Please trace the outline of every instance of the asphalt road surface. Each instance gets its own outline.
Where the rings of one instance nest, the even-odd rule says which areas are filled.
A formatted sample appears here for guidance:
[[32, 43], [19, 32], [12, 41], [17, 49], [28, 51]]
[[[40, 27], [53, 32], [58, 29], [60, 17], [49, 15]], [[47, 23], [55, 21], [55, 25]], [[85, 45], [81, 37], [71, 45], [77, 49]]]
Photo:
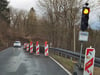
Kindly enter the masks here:
[[61, 68], [52, 60], [48, 57], [46, 57], [42, 54], [38, 56], [37, 56], [33, 54], [31, 55], [23, 50], [23, 48], [15, 48], [11, 47], [1, 52], [0, 53], [0, 75], [69, 75]]

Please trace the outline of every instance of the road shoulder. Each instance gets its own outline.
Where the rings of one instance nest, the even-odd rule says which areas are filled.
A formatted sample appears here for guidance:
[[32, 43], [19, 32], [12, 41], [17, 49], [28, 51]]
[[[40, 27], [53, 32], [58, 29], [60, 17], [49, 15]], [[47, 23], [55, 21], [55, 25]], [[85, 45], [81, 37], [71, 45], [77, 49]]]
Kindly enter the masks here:
[[64, 67], [57, 61], [53, 58], [54, 57], [48, 56], [56, 63], [66, 72], [70, 75], [72, 75], [71, 72], [70, 72]]

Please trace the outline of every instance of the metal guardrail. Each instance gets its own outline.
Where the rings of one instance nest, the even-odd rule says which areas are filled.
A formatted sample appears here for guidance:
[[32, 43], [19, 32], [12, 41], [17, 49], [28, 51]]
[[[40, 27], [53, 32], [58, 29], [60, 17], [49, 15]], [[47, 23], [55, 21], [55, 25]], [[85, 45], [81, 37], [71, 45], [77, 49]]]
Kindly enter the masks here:
[[[74, 58], [79, 59], [80, 55], [80, 53], [74, 52], [67, 50], [59, 48], [49, 48], [50, 51], [58, 52], [67, 56], [73, 57]], [[100, 67], [100, 58], [96, 57], [95, 60], [95, 61], [94, 65], [98, 67]], [[83, 53], [82, 55], [82, 59], [83, 61], [85, 57]]]

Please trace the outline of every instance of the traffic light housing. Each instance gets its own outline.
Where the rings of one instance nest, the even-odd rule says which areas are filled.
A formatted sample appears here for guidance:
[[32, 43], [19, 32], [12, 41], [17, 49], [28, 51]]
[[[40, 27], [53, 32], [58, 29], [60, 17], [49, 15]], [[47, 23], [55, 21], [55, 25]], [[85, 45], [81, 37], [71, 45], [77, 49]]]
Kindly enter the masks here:
[[89, 18], [90, 8], [88, 7], [83, 7], [82, 13], [81, 24], [81, 30], [83, 31], [87, 30], [88, 26], [88, 22]]

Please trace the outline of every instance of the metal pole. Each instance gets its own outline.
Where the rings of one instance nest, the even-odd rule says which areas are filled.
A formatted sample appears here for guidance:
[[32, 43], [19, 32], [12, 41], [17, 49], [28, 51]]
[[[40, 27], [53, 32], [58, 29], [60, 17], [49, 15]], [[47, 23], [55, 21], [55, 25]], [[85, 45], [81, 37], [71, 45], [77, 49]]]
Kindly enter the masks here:
[[73, 29], [74, 35], [74, 52], [76, 52], [76, 38], [75, 34], [76, 36], [75, 26], [74, 24], [74, 31]]
[[81, 47], [80, 54], [80, 58], [79, 63], [81, 69], [81, 60], [82, 52], [83, 46], [83, 42], [81, 42]]

